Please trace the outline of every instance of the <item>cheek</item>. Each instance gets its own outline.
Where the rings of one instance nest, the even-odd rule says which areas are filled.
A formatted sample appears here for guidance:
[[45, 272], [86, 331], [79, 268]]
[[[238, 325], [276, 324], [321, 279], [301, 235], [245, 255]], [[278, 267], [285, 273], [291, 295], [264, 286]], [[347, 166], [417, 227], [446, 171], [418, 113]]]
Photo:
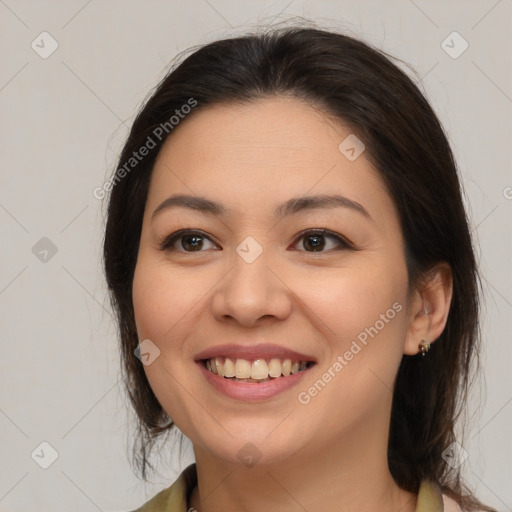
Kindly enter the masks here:
[[369, 265], [359, 269], [354, 268], [349, 272], [340, 274], [339, 279], [316, 279], [316, 287], [305, 286], [300, 293], [308, 306], [321, 321], [317, 324], [325, 338], [328, 351], [314, 382], [308, 382], [309, 388], [302, 387], [301, 403], [307, 403], [320, 414], [325, 422], [337, 430], [340, 425], [352, 424], [376, 407], [380, 407], [390, 399], [394, 379], [402, 356], [406, 330], [407, 275], [404, 267], [398, 265], [390, 272], [381, 267]]
[[165, 341], [179, 339], [176, 334], [182, 325], [186, 324], [189, 316], [193, 315], [193, 311], [201, 297], [201, 292], [186, 275], [182, 276], [169, 269], [165, 269], [161, 263], [142, 257], [138, 261], [134, 277], [132, 292], [136, 324], [139, 339], [149, 338], [159, 344], [161, 350], [177, 349], [176, 343], [170, 344]]
[[316, 274], [311, 280], [294, 282], [294, 291], [315, 315], [319, 319], [318, 326], [329, 340], [331, 348], [338, 353], [348, 349], [352, 340], [359, 339], [363, 344], [366, 338], [371, 339], [378, 335], [380, 339], [384, 338], [394, 340], [395, 346], [400, 344], [400, 333], [405, 334], [405, 309], [407, 298], [407, 272], [398, 264], [393, 272], [376, 265], [366, 265], [358, 268], [353, 267], [348, 271], [341, 270], [335, 279], [331, 272], [324, 275]]
[[[161, 263], [152, 258], [141, 255], [138, 260], [134, 276], [132, 291], [136, 325], [139, 341], [149, 339], [157, 346], [160, 352], [151, 364], [144, 365], [144, 372], [155, 395], [163, 408], [180, 429], [192, 430], [187, 414], [182, 413], [190, 407], [190, 398], [181, 383], [186, 383], [192, 362], [188, 361], [184, 364], [184, 350], [191, 323], [195, 322], [195, 306], [200, 307], [201, 289], [192, 285], [191, 280], [163, 267]], [[191, 386], [186, 384], [187, 390]]]

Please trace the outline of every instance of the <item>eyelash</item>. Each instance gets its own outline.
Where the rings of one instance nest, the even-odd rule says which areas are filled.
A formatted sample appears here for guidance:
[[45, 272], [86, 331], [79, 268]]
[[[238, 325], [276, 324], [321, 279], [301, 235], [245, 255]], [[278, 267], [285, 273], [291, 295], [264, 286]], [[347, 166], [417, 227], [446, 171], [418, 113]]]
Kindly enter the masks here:
[[[176, 249], [172, 247], [175, 242], [186, 236], [197, 235], [214, 243], [207, 235], [200, 231], [188, 229], [181, 229], [167, 236], [158, 244], [160, 250], [167, 252], [181, 252], [187, 254], [206, 252], [202, 250], [196, 251], [189, 251]], [[294, 246], [302, 239], [309, 235], [318, 236], [322, 236], [326, 238], [333, 238], [342, 246], [337, 249], [332, 249], [325, 251], [302, 251], [314, 254], [319, 253], [328, 253], [334, 250], [340, 250], [345, 249], [354, 250], [354, 245], [344, 237], [326, 229], [309, 229], [298, 234], [293, 244]]]

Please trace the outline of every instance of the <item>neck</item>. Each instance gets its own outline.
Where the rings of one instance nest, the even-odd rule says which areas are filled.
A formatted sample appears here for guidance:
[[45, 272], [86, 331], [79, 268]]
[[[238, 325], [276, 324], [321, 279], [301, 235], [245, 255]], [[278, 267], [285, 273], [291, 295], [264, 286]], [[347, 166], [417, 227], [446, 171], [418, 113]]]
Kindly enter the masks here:
[[416, 508], [416, 496], [399, 488], [390, 474], [387, 462], [387, 436], [381, 424], [359, 426], [348, 433], [344, 433], [343, 441], [328, 439], [321, 443], [316, 442], [314, 446], [305, 447], [284, 461], [264, 465], [259, 463], [250, 468], [240, 465], [230, 464], [213, 457], [211, 453], [195, 448], [198, 483], [191, 496], [190, 505], [199, 512], [215, 512], [227, 510], [243, 510], [247, 512], [266, 510], [278, 510], [282, 512], [295, 512], [299, 510], [317, 510], [343, 512], [367, 510], [414, 512]]

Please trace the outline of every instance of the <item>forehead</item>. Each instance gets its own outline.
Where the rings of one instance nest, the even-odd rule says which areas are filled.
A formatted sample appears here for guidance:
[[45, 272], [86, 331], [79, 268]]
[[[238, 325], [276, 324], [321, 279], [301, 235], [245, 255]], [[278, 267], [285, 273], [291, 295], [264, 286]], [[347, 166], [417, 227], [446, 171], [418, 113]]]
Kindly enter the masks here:
[[363, 153], [355, 159], [347, 159], [345, 141], [353, 142], [355, 135], [348, 126], [302, 100], [291, 97], [270, 97], [240, 104], [233, 103], [210, 106], [195, 111], [175, 128], [161, 149], [154, 168], [148, 201], [150, 206], [174, 192], [206, 195], [219, 202], [226, 202], [242, 211], [250, 203], [282, 202], [289, 197], [305, 195], [311, 192], [321, 194], [338, 192], [359, 202], [367, 203], [370, 211], [379, 200], [389, 209], [391, 200], [378, 173]]
[[173, 132], [164, 145], [162, 152], [175, 149], [179, 146], [184, 150], [200, 149], [201, 155], [208, 155], [209, 159], [219, 160], [236, 155], [250, 154], [252, 158], [248, 163], [263, 161], [270, 156], [279, 161], [292, 157], [312, 159], [324, 157], [328, 158], [333, 148], [337, 150], [341, 137], [350, 133], [349, 129], [312, 105], [298, 98], [277, 96], [264, 98], [242, 103], [226, 103], [198, 108]]

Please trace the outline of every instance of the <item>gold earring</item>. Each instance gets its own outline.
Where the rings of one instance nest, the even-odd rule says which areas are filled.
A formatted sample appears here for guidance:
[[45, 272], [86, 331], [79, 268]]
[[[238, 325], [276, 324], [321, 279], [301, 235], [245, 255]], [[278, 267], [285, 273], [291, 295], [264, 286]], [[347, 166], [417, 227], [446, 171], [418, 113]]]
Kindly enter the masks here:
[[430, 350], [431, 344], [425, 340], [422, 339], [422, 343], [419, 344], [418, 347], [420, 349], [422, 357], [423, 355], [424, 357], [429, 350]]

